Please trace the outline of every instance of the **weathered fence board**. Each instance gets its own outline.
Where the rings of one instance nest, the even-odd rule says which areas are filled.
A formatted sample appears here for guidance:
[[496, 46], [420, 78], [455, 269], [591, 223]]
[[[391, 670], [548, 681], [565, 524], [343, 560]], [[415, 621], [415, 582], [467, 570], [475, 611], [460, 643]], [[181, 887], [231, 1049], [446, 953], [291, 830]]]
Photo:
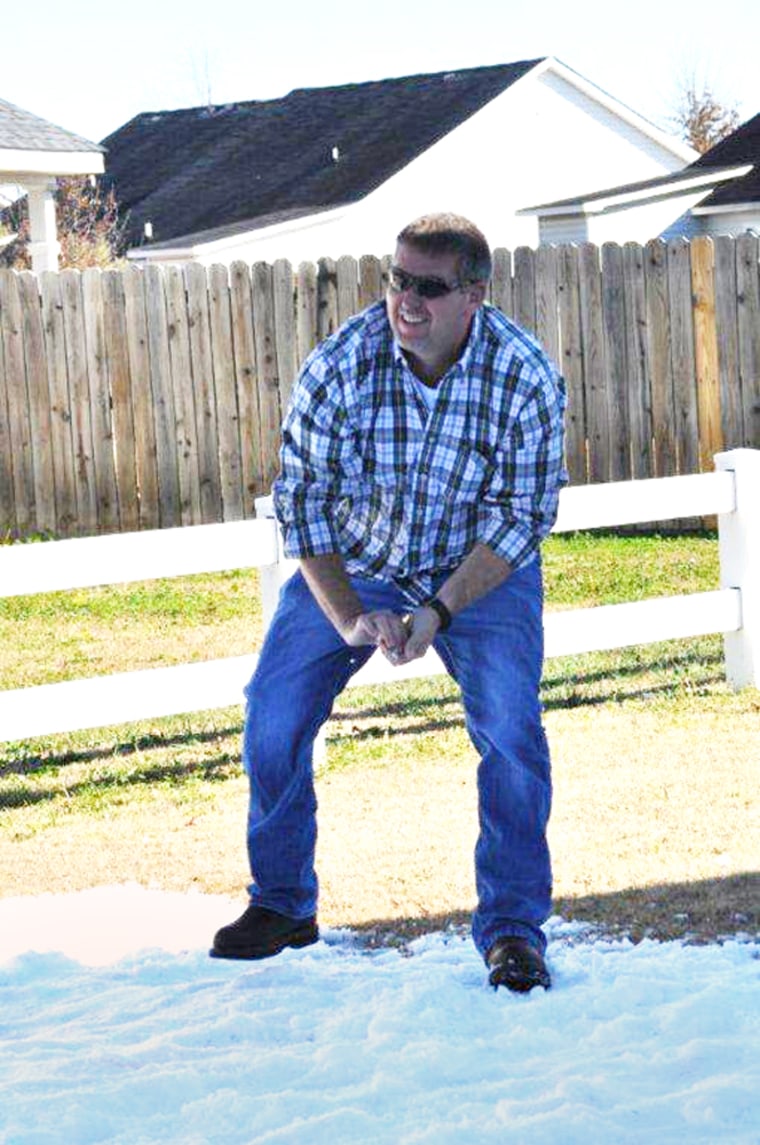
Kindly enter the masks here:
[[[0, 536], [6, 532], [12, 534], [18, 532], [14, 488], [13, 483], [11, 437], [8, 410], [7, 393], [9, 376], [6, 372], [3, 345], [0, 337], [0, 531]], [[16, 378], [13, 383], [18, 384]]]
[[[281, 422], [300, 361], [350, 314], [384, 296], [389, 258], [369, 255], [292, 266], [286, 261], [205, 268], [198, 264], [40, 275], [0, 272], [0, 531], [14, 537], [40, 532], [62, 536], [208, 523], [252, 516], [254, 498], [269, 488], [277, 471]], [[567, 462], [573, 484], [662, 476], [705, 469], [718, 449], [760, 445], [760, 283], [758, 238], [748, 234], [738, 239], [574, 247], [496, 250], [489, 298], [540, 340], [565, 375], [569, 395]]]
[[358, 272], [356, 260], [349, 256], [342, 256], [336, 264], [337, 321], [340, 325], [359, 310]]
[[657, 477], [673, 475], [677, 472], [677, 458], [673, 396], [671, 345], [672, 329], [670, 315], [667, 258], [667, 247], [659, 241], [647, 243], [646, 252], [645, 272], [649, 359], [648, 363], [651, 388], [653, 442], [653, 468]]
[[251, 279], [248, 266], [241, 262], [234, 262], [230, 269], [230, 295], [232, 335], [234, 348], [235, 385], [238, 402], [238, 414], [240, 421], [240, 471], [245, 515], [251, 515], [246, 511], [263, 485], [263, 473], [261, 423], [258, 388], [256, 384], [257, 374], [251, 286]]
[[72, 443], [71, 418], [66, 350], [63, 326], [63, 305], [61, 301], [61, 283], [59, 275], [48, 272], [40, 276], [43, 322], [47, 351], [51, 417], [51, 440], [55, 485], [57, 532], [64, 536], [77, 531], [77, 481]]
[[558, 285], [560, 340], [559, 364], [567, 384], [568, 402], [566, 419], [567, 465], [570, 481], [581, 485], [587, 481], [586, 430], [586, 400], [583, 365], [583, 353], [580, 308], [580, 294], [577, 247], [561, 247], [558, 271]]
[[130, 394], [133, 416], [135, 457], [139, 500], [140, 528], [160, 528], [159, 483], [155, 435], [150, 387], [150, 369], [147, 322], [144, 293], [144, 275], [136, 268], [128, 268], [124, 274], [125, 320], [130, 372]]
[[336, 330], [338, 326], [338, 306], [337, 273], [335, 261], [329, 258], [323, 258], [318, 261], [317, 278], [317, 342], [322, 341]]
[[509, 251], [502, 249], [497, 249], [493, 255], [493, 270], [490, 288], [490, 301], [508, 315], [514, 316], [512, 272], [512, 259]]
[[695, 369], [695, 355], [692, 318], [692, 284], [690, 268], [690, 249], [685, 239], [678, 239], [670, 243], [668, 249], [668, 266], [671, 326], [671, 367], [673, 382], [673, 407], [675, 420], [676, 472], [695, 472], [699, 466], [698, 446], [699, 438]]
[[119, 512], [113, 441], [110, 388], [101, 274], [95, 268], [84, 271], [81, 280], [81, 298], [84, 328], [87, 376], [85, 383], [89, 389], [96, 516], [97, 528], [104, 532], [115, 532], [119, 530]]
[[280, 383], [277, 365], [272, 270], [266, 263], [256, 263], [253, 268], [253, 314], [259, 396], [259, 410], [261, 422], [262, 462], [262, 476], [265, 487], [270, 487], [278, 471], [278, 457], [279, 431], [283, 412], [280, 401]]
[[558, 253], [556, 248], [544, 247], [537, 250], [535, 256], [535, 334], [553, 361], [559, 361], [560, 349], [557, 289], [558, 291]]
[[720, 403], [721, 425], [725, 440], [743, 442], [745, 438], [739, 367], [737, 278], [736, 271], [736, 242], [727, 236], [720, 236], [714, 242], [716, 311], [716, 333], [720, 382]]
[[691, 270], [698, 427], [698, 465], [701, 470], [706, 470], [712, 457], [723, 450], [723, 436], [720, 418], [720, 385], [718, 359], [714, 262], [714, 248], [709, 239], [699, 238], [693, 241], [691, 248]]
[[298, 271], [296, 286], [296, 333], [298, 362], [302, 362], [317, 342], [318, 305], [317, 288], [317, 268], [311, 263], [302, 263]]
[[760, 437], [760, 280], [758, 276], [758, 264], [760, 257], [760, 237], [746, 232], [737, 239], [737, 279], [739, 372], [745, 445], [753, 447]]
[[96, 387], [98, 379], [88, 379], [81, 283], [81, 276], [73, 270], [64, 270], [61, 274], [61, 297], [63, 309], [63, 325], [70, 403], [72, 439], [76, 477], [76, 500], [79, 531], [88, 534], [97, 531], [97, 503], [95, 483], [94, 453], [90, 399], [90, 385]]
[[117, 486], [120, 529], [126, 532], [136, 531], [139, 527], [139, 487], [134, 445], [135, 439], [134, 417], [132, 404], [129, 353], [127, 334], [124, 276], [117, 271], [107, 271], [103, 276], [102, 287], [105, 349], [109, 370], [112, 424], [112, 438], [114, 445], [116, 482]]
[[201, 523], [200, 487], [198, 457], [198, 439], [195, 412], [194, 387], [189, 383], [192, 373], [188, 308], [182, 270], [178, 267], [168, 267], [165, 274], [165, 289], [168, 347], [174, 415], [174, 434], [179, 502], [179, 522], [183, 525], [196, 525]]
[[207, 272], [199, 264], [187, 264], [184, 269], [188, 304], [188, 317], [190, 337], [191, 369], [198, 447], [198, 457], [201, 515], [201, 523], [213, 523], [221, 518], [222, 504], [217, 438], [218, 429], [209, 315]]
[[[19, 530], [33, 529], [36, 524], [34, 486], [34, 463], [26, 379], [21, 306], [16, 277], [5, 272], [0, 279], [0, 337], [5, 365], [6, 376], [10, 381], [6, 388], [6, 400], [10, 467], [15, 503], [15, 519]], [[17, 385], [12, 379], [18, 379]]]
[[621, 400], [623, 405], [627, 404], [628, 427], [630, 442], [630, 475], [634, 478], [645, 478], [653, 474], [652, 451], [653, 432], [652, 426], [651, 381], [648, 367], [647, 340], [645, 257], [642, 247], [631, 243], [623, 246], [623, 278], [625, 321], [625, 376], [621, 383], [625, 391]]
[[294, 277], [290, 263], [286, 260], [278, 260], [273, 267], [274, 314], [276, 338], [276, 349], [281, 407], [284, 411], [288, 404], [293, 383], [297, 374], [299, 364], [296, 339], [294, 305]]
[[55, 490], [51, 436], [51, 414], [44, 335], [39, 292], [36, 277], [28, 271], [18, 275], [18, 288], [22, 312], [25, 367], [33, 457], [35, 521], [37, 530], [42, 533], [54, 532], [56, 527]]
[[[624, 284], [623, 249], [606, 243], [602, 248], [600, 304], [604, 343], [604, 375], [607, 385], [607, 395], [605, 405], [608, 460], [607, 480], [618, 481], [631, 474], [631, 407], [635, 396], [629, 392], [628, 342]], [[589, 418], [598, 420], [593, 400], [589, 404]]]
[[178, 519], [180, 500], [175, 427], [176, 423], [173, 396], [164, 275], [158, 267], [150, 266], [144, 270], [145, 299], [147, 312], [152, 320], [148, 322], [148, 351], [150, 382], [149, 389], [154, 428], [158, 479], [159, 517], [162, 527], [168, 527]]
[[519, 247], [514, 251], [512, 293], [512, 306], [511, 315], [517, 323], [531, 332], [536, 334], [536, 312], [535, 251], [525, 247]]
[[358, 296], [359, 306], [362, 310], [382, 297], [384, 290], [382, 261], [377, 256], [362, 256], [359, 260], [359, 291]]
[[588, 462], [588, 478], [592, 483], [609, 481], [612, 467], [610, 454], [611, 442], [610, 428], [611, 422], [609, 375], [606, 362], [600, 270], [597, 247], [583, 243], [578, 252], [579, 310], [585, 384], [586, 431]]
[[218, 450], [223, 519], [238, 520], [244, 518], [244, 497], [241, 479], [239, 419], [229, 294], [228, 272], [225, 266], [214, 265], [209, 270], [209, 297], [210, 327], [214, 368], [214, 382], [217, 416]]

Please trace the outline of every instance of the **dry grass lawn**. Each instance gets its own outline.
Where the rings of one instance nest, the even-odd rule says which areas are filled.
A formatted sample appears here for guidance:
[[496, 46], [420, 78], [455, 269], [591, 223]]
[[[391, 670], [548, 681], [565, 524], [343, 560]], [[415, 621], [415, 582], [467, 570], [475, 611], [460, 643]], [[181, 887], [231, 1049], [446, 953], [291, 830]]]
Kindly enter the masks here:
[[[551, 830], [557, 913], [594, 922], [610, 932], [704, 940], [735, 931], [758, 932], [760, 825], [757, 800], [758, 712], [703, 713], [674, 721], [673, 714], [591, 707], [548, 711], [546, 723], [554, 757], [555, 799]], [[318, 781], [320, 835], [318, 849], [322, 923], [364, 929], [370, 942], [466, 923], [473, 904], [472, 854], [476, 830], [475, 758], [452, 698], [441, 699], [441, 719], [413, 732], [378, 726], [377, 710], [363, 711], [358, 693], [345, 699], [342, 713], [331, 725], [330, 755], [343, 739], [355, 743], [365, 762], [323, 771]], [[206, 785], [202, 800], [156, 790], [96, 814], [75, 809], [78, 770], [93, 762], [65, 765], [72, 810], [51, 814], [49, 825], [24, 835], [24, 807], [14, 808], [14, 830], [0, 833], [1, 886], [3, 895], [70, 891], [91, 886], [134, 881], [147, 886], [228, 894], [243, 903], [247, 874], [243, 841], [246, 785], [233, 766], [229, 779]], [[232, 727], [207, 739], [211, 762], [235, 751], [239, 729]]]

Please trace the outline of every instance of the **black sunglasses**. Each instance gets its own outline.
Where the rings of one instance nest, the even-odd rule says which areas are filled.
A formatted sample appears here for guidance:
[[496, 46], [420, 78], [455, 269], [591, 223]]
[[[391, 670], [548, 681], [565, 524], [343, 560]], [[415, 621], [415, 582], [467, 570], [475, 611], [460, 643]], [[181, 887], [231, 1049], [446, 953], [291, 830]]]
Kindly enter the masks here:
[[413, 289], [417, 296], [424, 299], [434, 299], [442, 297], [467, 285], [467, 283], [457, 282], [450, 284], [441, 279], [434, 277], [413, 275], [393, 265], [389, 271], [388, 285], [391, 292], [400, 293], [406, 290]]

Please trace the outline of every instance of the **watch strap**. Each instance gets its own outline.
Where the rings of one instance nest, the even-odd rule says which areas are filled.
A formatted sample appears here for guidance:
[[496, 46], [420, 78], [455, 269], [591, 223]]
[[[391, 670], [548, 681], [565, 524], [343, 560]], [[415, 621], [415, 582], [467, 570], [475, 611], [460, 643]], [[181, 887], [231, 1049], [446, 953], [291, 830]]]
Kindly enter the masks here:
[[426, 606], [435, 611], [438, 616], [440, 624], [439, 631], [445, 631], [451, 626], [452, 618], [450, 611], [442, 601], [435, 597], [426, 602]]

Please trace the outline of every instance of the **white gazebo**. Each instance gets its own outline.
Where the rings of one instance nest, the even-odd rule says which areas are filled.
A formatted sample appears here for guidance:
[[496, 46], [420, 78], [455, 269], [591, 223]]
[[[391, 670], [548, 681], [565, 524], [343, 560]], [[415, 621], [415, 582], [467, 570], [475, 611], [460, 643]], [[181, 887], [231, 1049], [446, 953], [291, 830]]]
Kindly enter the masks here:
[[29, 248], [33, 271], [57, 270], [60, 245], [57, 239], [54, 195], [57, 177], [64, 177], [101, 174], [104, 169], [104, 148], [65, 130], [5, 101], [0, 98], [0, 186], [19, 188], [16, 197], [26, 191], [29, 200], [30, 239]]

